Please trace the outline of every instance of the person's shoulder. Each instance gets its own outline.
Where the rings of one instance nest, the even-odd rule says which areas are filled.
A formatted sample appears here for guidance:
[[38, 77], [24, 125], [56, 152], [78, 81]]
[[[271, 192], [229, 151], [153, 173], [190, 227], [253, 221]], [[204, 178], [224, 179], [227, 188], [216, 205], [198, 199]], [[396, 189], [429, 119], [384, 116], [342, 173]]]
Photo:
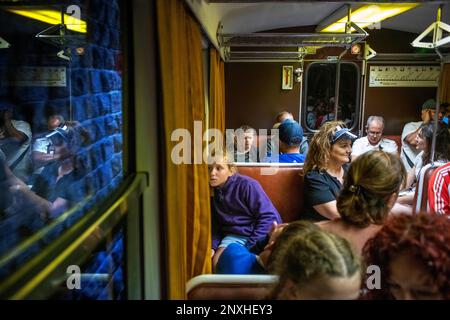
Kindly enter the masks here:
[[431, 181], [435, 180], [444, 179], [444, 177], [447, 177], [447, 179], [450, 175], [450, 162], [448, 163], [443, 165], [435, 169], [432, 176]]
[[14, 127], [29, 128], [29, 129], [31, 128], [30, 124], [26, 121], [22, 120], [11, 120], [11, 124], [12, 123]]
[[47, 164], [44, 166], [42, 171], [41, 174], [43, 176], [51, 175], [52, 174], [57, 173], [60, 165], [60, 162], [58, 161], [54, 161], [56, 162], [51, 162]]
[[290, 154], [280, 154], [278, 163], [293, 163], [291, 164], [300, 163], [304, 163], [305, 159], [305, 157], [303, 154], [299, 153], [295, 153]]
[[438, 172], [450, 171], [450, 162], [447, 163], [437, 168], [435, 171]]
[[258, 184], [259, 186], [259, 182], [255, 179], [246, 175], [238, 174], [240, 173], [235, 173], [234, 176], [235, 181], [238, 185], [245, 186]]
[[367, 141], [367, 137], [365, 136], [363, 137], [361, 137], [357, 139], [353, 142], [353, 146], [361, 144], [363, 144]]
[[349, 227], [351, 227], [351, 225], [345, 222], [342, 218], [337, 218], [339, 219], [330, 220], [326, 220], [314, 223], [322, 229], [339, 235], [344, 231], [348, 231]]
[[12, 122], [13, 126], [18, 127], [16, 126], [25, 127], [31, 128], [30, 124], [27, 122], [23, 120], [11, 120], [11, 124]]
[[404, 131], [407, 130], [414, 130], [418, 128], [422, 123], [422, 121], [417, 121], [419, 122], [409, 122], [405, 124], [403, 129]]
[[305, 175], [305, 179], [312, 180], [323, 180], [324, 173], [316, 169], [308, 171]]
[[22, 133], [26, 134], [30, 139], [32, 135], [31, 131], [31, 127], [29, 123], [25, 121], [21, 120], [11, 120], [12, 125], [18, 130], [24, 132]]
[[397, 147], [397, 143], [393, 140], [385, 138], [383, 138], [382, 143], [386, 145], [392, 146], [393, 147]]

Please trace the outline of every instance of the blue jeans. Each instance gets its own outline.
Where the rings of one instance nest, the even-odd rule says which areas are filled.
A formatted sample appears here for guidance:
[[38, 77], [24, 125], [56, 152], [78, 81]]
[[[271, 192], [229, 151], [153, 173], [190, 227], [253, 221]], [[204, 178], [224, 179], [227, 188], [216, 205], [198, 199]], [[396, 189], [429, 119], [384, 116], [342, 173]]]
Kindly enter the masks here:
[[228, 234], [222, 239], [219, 245], [219, 248], [226, 248], [229, 244], [233, 243], [237, 243], [243, 246], [246, 244], [249, 237], [245, 236], [238, 235], [234, 234]]

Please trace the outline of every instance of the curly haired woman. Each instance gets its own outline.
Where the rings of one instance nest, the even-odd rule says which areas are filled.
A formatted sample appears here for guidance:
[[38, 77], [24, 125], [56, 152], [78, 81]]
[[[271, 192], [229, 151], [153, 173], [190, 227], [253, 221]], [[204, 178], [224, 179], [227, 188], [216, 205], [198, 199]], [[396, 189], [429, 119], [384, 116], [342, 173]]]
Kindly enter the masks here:
[[381, 290], [369, 290], [367, 296], [374, 299], [421, 300], [427, 300], [450, 299], [450, 221], [447, 217], [421, 214], [412, 216], [404, 215], [393, 216], [388, 219], [383, 227], [374, 238], [368, 241], [364, 249], [364, 255], [368, 265], [377, 265], [381, 271]]
[[304, 199], [305, 203], [304, 208], [303, 217], [308, 220], [316, 221], [329, 220], [339, 218], [339, 214], [336, 207], [336, 199], [342, 186], [347, 169], [347, 165], [350, 161], [350, 157], [352, 149], [352, 141], [358, 137], [351, 133], [341, 121], [332, 121], [324, 124], [311, 140], [308, 153], [304, 167]]

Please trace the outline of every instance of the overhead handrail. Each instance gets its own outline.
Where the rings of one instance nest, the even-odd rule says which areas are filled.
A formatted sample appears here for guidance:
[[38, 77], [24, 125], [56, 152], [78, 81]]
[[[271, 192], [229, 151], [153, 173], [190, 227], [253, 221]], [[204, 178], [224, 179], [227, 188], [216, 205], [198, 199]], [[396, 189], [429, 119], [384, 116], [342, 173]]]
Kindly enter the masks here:
[[[342, 47], [349, 48], [353, 45], [363, 41], [369, 34], [355, 23], [350, 20], [350, 15], [346, 27], [346, 32], [336, 32], [330, 33], [326, 32], [314, 33], [229, 33], [222, 33], [223, 25], [219, 24], [217, 35], [218, 41], [227, 62], [234, 61], [233, 57], [234, 51], [231, 47], [277, 47], [281, 48], [296, 47], [302, 55], [304, 51], [299, 48], [323, 46], [334, 47]], [[284, 58], [292, 53], [287, 54], [286, 51], [274, 51], [272, 50], [267, 60], [283, 61]], [[253, 57], [248, 53], [244, 53], [247, 55], [246, 60], [255, 60], [253, 59], [266, 60], [260, 55]], [[240, 50], [239, 55], [244, 54]], [[352, 28], [355, 32], [351, 32]], [[293, 57], [289, 56], [288, 59]], [[257, 52], [261, 52], [259, 49]]]
[[[450, 25], [447, 24], [441, 21], [441, 17], [442, 9], [443, 5], [440, 5], [438, 9], [437, 18], [435, 22], [434, 22], [414, 40], [413, 39], [412, 46], [414, 47], [432, 49], [437, 49], [449, 43], [450, 43], [450, 35], [443, 37], [443, 31], [450, 33]], [[433, 31], [433, 37], [432, 42], [422, 42], [423, 39], [428, 36]]]
[[4, 39], [1, 37], [0, 38], [0, 49], [7, 49], [11, 47], [10, 43], [9, 43]]
[[[436, 110], [434, 120], [433, 135], [432, 139], [430, 160], [432, 164], [435, 159], [436, 136], [438, 123], [438, 119], [440, 111], [440, 101], [441, 87], [443, 76], [444, 63], [446, 59], [439, 49], [441, 47], [449, 43], [450, 43], [450, 35], [443, 37], [443, 31], [450, 33], [450, 25], [442, 22], [441, 19], [443, 5], [441, 4], [438, 9], [437, 14], [436, 20], [410, 44], [414, 47], [434, 49], [436, 53], [439, 57], [440, 63], [439, 80], [436, 92]], [[425, 37], [431, 33], [433, 30], [433, 42], [421, 42]]]

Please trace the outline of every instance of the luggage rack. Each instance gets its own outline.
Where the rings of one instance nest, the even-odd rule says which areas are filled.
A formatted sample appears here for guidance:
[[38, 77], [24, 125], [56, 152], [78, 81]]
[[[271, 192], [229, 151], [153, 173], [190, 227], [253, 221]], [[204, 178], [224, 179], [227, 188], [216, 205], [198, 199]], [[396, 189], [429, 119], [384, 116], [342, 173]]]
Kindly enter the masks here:
[[[349, 26], [355, 30], [354, 34], [350, 32], [336, 33], [254, 33], [247, 33], [243, 34], [229, 33], [222, 33], [223, 26], [219, 25], [219, 31], [217, 35], [219, 44], [224, 54], [225, 62], [250, 61], [301, 61], [306, 53], [306, 47], [316, 47], [320, 46], [349, 48], [355, 44], [363, 41], [369, 34], [353, 22], [349, 22]], [[241, 51], [231, 50], [236, 47], [271, 47], [280, 48], [297, 47], [299, 51], [283, 51], [279, 50], [263, 51], [259, 50], [255, 51]]]
[[224, 53], [227, 61], [240, 62], [251, 62], [255, 61], [274, 62], [301, 62], [307, 53], [307, 49], [303, 47], [299, 47], [297, 51], [234, 51], [236, 50], [230, 51], [230, 47], [226, 47]]

